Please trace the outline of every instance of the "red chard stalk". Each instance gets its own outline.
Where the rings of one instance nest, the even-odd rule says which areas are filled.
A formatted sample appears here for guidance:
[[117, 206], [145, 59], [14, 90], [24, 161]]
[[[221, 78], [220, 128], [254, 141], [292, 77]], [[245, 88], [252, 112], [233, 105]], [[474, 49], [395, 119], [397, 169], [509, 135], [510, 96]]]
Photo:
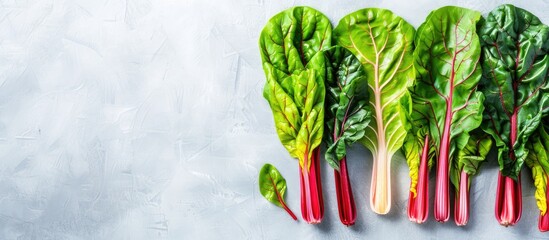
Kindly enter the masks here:
[[[429, 171], [432, 164], [432, 158], [434, 151], [430, 153], [430, 146], [429, 137], [425, 136], [422, 149], [419, 158], [419, 169], [417, 169], [417, 165], [414, 161], [417, 156], [414, 156], [413, 153], [408, 153], [409, 147], [414, 148], [413, 143], [413, 139], [409, 139], [404, 145], [405, 150], [410, 168], [410, 175], [411, 179], [409, 196], [408, 207], [408, 217], [410, 221], [420, 224], [425, 222], [427, 220], [429, 211], [428, 209], [429, 195]], [[415, 136], [410, 134], [407, 136]]]
[[345, 157], [340, 160], [340, 170], [334, 170], [334, 175], [335, 179], [338, 207], [340, 219], [343, 224], [347, 226], [354, 225], [356, 218], [356, 207], [348, 174], [346, 162], [346, 158]]
[[549, 176], [546, 174], [545, 173], [545, 178], [547, 183], [545, 189], [545, 212], [540, 212], [539, 218], [538, 221], [538, 227], [539, 231], [544, 232], [549, 231], [549, 215], [546, 210], [547, 210], [549, 203], [548, 205], [547, 199], [549, 199], [549, 191], [546, 190], [549, 188], [549, 181], [547, 181], [547, 180]]
[[499, 223], [504, 226], [512, 226], [518, 222], [521, 218], [522, 206], [522, 196], [520, 180], [520, 175], [516, 181], [510, 177], [503, 176], [501, 172], [498, 175], [498, 180], [496, 196], [495, 213], [496, 218]]
[[310, 158], [307, 156], [304, 158], [307, 159], [305, 167], [310, 160], [310, 168], [302, 167], [299, 168], [300, 176], [301, 202], [301, 209], [303, 218], [307, 223], [314, 224], [320, 223], [323, 217], [324, 212], [322, 190], [320, 174], [319, 148], [316, 148]]
[[470, 208], [469, 199], [469, 175], [465, 171], [461, 171], [459, 190], [457, 191], [454, 209], [454, 220], [457, 226], [462, 226], [466, 225], [469, 219], [469, 206]]

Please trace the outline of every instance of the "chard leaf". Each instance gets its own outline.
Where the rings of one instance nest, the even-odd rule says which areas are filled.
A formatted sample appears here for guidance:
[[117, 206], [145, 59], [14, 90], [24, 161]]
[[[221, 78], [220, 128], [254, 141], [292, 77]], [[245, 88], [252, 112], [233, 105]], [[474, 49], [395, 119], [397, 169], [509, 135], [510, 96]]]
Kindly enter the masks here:
[[329, 62], [327, 69], [326, 87], [327, 91], [326, 100], [326, 110], [325, 127], [328, 131], [325, 137], [328, 147], [326, 151], [325, 158], [332, 167], [339, 170], [339, 161], [346, 156], [346, 146], [350, 145], [364, 137], [366, 127], [370, 121], [371, 113], [368, 102], [368, 94], [366, 73], [359, 60], [348, 50], [340, 46], [336, 46], [324, 52]]
[[286, 189], [287, 189], [286, 181], [277, 169], [273, 165], [269, 164], [265, 164], [260, 171], [259, 176], [259, 185], [260, 193], [270, 202], [286, 210], [286, 211], [295, 221], [297, 218], [295, 215], [287, 206], [284, 199]]
[[534, 181], [535, 191], [535, 197], [539, 210], [540, 208], [541, 215], [545, 215], [547, 208], [547, 199], [546, 199], [548, 175], [549, 171], [549, 136], [547, 133], [546, 126], [540, 125], [537, 132], [532, 135], [527, 143], [526, 147], [529, 151], [528, 155], [525, 161], [526, 165], [532, 170], [532, 177]]
[[292, 157], [298, 158], [301, 167], [310, 167], [309, 157], [314, 149], [318, 147], [322, 140], [324, 120], [324, 105], [325, 89], [324, 85], [326, 62], [322, 51], [331, 47], [331, 23], [323, 14], [311, 8], [305, 7], [294, 7], [280, 13], [271, 18], [263, 30], [259, 40], [263, 65], [267, 80], [263, 94], [269, 103], [272, 110], [278, 135], [281, 141]]
[[334, 30], [334, 39], [338, 45], [342, 46], [351, 51], [359, 60], [366, 71], [369, 89], [369, 103], [373, 109], [371, 124], [367, 127], [364, 137], [361, 141], [373, 154], [374, 164], [370, 201], [371, 207], [376, 213], [385, 214], [390, 210], [390, 165], [393, 154], [402, 146], [406, 133], [406, 111], [401, 104], [401, 99], [407, 94], [407, 87], [413, 84], [415, 76], [412, 53], [413, 47], [414, 28], [404, 20], [390, 11], [383, 9], [370, 8], [360, 10], [345, 16]]
[[478, 64], [480, 56], [480, 46], [476, 30], [476, 25], [481, 13], [463, 8], [449, 6], [433, 11], [422, 25], [416, 37], [414, 56], [415, 60], [414, 65], [418, 73], [418, 80], [411, 92], [415, 105], [419, 105], [417, 110], [427, 117], [430, 123], [429, 133], [435, 142], [435, 147], [439, 160], [452, 161], [452, 152], [457, 148], [463, 148], [468, 141], [467, 137], [456, 137], [463, 133], [467, 133], [480, 125], [482, 118], [483, 104], [484, 97], [481, 92], [475, 91], [481, 76], [481, 70]]
[[270, 202], [280, 207], [283, 207], [282, 203], [284, 198], [285, 193], [287, 188], [286, 181], [277, 169], [273, 165], [269, 164], [265, 164], [260, 171], [259, 178], [259, 185], [260, 193]]
[[547, 54], [549, 50], [549, 28], [540, 21], [537, 17], [525, 10], [511, 5], [503, 5], [490, 12], [485, 20], [481, 22], [479, 33], [481, 38], [483, 77], [479, 89], [483, 91], [486, 98], [482, 129], [492, 136], [498, 149], [498, 160], [502, 175], [517, 179], [524, 161], [528, 154], [528, 150], [525, 146], [530, 136], [539, 125], [542, 114], [549, 109], [549, 95], [541, 93], [547, 89], [549, 58]]

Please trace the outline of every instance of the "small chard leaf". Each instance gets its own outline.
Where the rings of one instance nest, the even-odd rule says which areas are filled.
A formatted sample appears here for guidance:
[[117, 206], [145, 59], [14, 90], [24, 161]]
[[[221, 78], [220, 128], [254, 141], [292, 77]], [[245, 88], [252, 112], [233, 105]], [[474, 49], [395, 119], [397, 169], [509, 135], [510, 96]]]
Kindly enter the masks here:
[[306, 168], [310, 168], [310, 163], [307, 159], [322, 141], [324, 118], [324, 108], [325, 86], [324, 88], [326, 62], [322, 51], [331, 47], [332, 24], [323, 14], [309, 7], [295, 7], [284, 11], [271, 18], [262, 31], [259, 42], [263, 66], [267, 81], [265, 85], [263, 95], [268, 102], [272, 110], [277, 131], [280, 140], [292, 157], [298, 158], [302, 167], [307, 163]]
[[528, 154], [528, 150], [525, 146], [530, 136], [539, 125], [542, 114], [549, 109], [549, 95], [541, 93], [548, 88], [549, 70], [549, 27], [545, 25], [535, 16], [526, 10], [510, 5], [502, 5], [493, 10], [480, 25], [479, 34], [481, 39], [483, 76], [479, 89], [485, 93], [486, 98], [482, 129], [492, 136], [498, 149], [498, 160], [502, 174], [516, 180], [520, 172], [523, 163]]
[[346, 146], [354, 143], [364, 137], [365, 130], [370, 120], [371, 112], [368, 103], [368, 94], [366, 73], [360, 61], [348, 50], [340, 46], [336, 46], [324, 52], [328, 62], [327, 67], [326, 90], [326, 108], [325, 127], [328, 133], [325, 136], [328, 148], [324, 157], [332, 167], [339, 170], [339, 161], [346, 156]]
[[259, 185], [260, 193], [270, 202], [280, 207], [285, 209], [295, 220], [297, 219], [295, 215], [287, 206], [284, 200], [284, 196], [287, 188], [286, 181], [277, 169], [273, 165], [269, 164], [265, 164], [260, 171], [259, 176]]
[[415, 76], [412, 53], [413, 49], [414, 28], [404, 20], [387, 9], [366, 8], [345, 16], [334, 30], [334, 39], [337, 44], [349, 50], [358, 58], [365, 70], [369, 88], [368, 92], [372, 113], [372, 118], [361, 142], [372, 152], [374, 164], [370, 194], [370, 206], [377, 214], [385, 214], [390, 210], [391, 200], [390, 168], [392, 156], [402, 145], [407, 132], [405, 127], [406, 121], [406, 111], [401, 104], [401, 99], [406, 96], [408, 86], [413, 84]]

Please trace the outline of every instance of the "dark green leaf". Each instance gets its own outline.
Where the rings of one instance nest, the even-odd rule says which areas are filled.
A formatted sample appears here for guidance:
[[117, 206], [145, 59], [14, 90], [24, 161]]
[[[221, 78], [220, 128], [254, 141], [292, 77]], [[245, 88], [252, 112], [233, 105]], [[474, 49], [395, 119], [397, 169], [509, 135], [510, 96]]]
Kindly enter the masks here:
[[325, 157], [329, 164], [335, 169], [339, 169], [339, 160], [346, 156], [346, 145], [350, 145], [364, 137], [365, 130], [370, 120], [371, 111], [368, 105], [368, 94], [366, 74], [361, 62], [348, 50], [341, 47], [337, 46], [325, 51], [328, 62], [327, 69], [326, 88], [327, 92], [325, 102], [327, 110], [325, 120], [325, 124], [327, 131], [326, 140], [328, 147]]
[[[494, 138], [498, 151], [498, 159], [502, 174], [516, 179], [529, 152], [525, 147], [529, 137], [538, 126], [543, 112], [549, 108], [549, 95], [541, 93], [547, 89], [549, 61], [547, 54], [549, 50], [549, 28], [530, 12], [512, 5], [502, 5], [493, 10], [481, 24], [479, 34], [481, 38], [483, 75], [480, 88], [485, 94], [486, 98], [482, 128]], [[512, 121], [512, 116], [516, 116], [516, 121]], [[516, 135], [516, 139], [510, 138]]]

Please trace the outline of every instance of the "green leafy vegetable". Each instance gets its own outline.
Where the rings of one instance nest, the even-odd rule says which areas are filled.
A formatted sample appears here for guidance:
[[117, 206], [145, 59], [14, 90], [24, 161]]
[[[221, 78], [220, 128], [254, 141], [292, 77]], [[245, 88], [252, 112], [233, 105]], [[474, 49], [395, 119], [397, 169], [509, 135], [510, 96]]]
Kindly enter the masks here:
[[359, 60], [348, 50], [341, 47], [337, 46], [325, 52], [329, 62], [327, 70], [328, 71], [326, 83], [327, 92], [326, 99], [326, 108], [330, 111], [326, 111], [326, 128], [330, 134], [326, 134], [328, 148], [325, 157], [329, 164], [335, 169], [339, 169], [339, 160], [346, 156], [346, 146], [350, 145], [364, 137], [366, 127], [370, 121], [371, 112], [368, 103], [368, 83], [366, 77], [366, 73]]
[[549, 28], [541, 22], [537, 17], [523, 9], [517, 8], [512, 5], [502, 5], [491, 12], [482, 24], [479, 33], [482, 38], [484, 79], [481, 84], [481, 89], [486, 93], [486, 110], [482, 127], [488, 133], [492, 135], [498, 148], [498, 160], [503, 175], [517, 179], [523, 162], [527, 155], [527, 151], [524, 147], [529, 137], [539, 124], [543, 110], [548, 107], [549, 95], [542, 94], [540, 90], [547, 88], [549, 59], [546, 55], [549, 50]]
[[484, 98], [481, 92], [475, 91], [481, 76], [481, 70], [478, 64], [480, 56], [480, 46], [476, 30], [476, 24], [480, 18], [480, 13], [459, 7], [447, 6], [434, 11], [430, 14], [420, 28], [415, 40], [416, 48], [414, 52], [414, 65], [419, 75], [417, 83], [414, 87], [412, 93], [413, 98], [425, 103], [422, 113], [428, 117], [431, 124], [429, 133], [434, 141], [437, 154], [437, 178], [435, 190], [435, 204], [434, 213], [436, 221], [445, 222], [449, 217], [449, 176], [450, 164], [454, 150], [464, 147], [468, 139], [468, 132], [478, 127], [482, 120], [483, 102]]
[[373, 211], [379, 214], [385, 214], [389, 212], [391, 204], [390, 164], [393, 154], [402, 146], [406, 133], [406, 112], [400, 104], [401, 98], [406, 95], [407, 87], [413, 84], [415, 76], [412, 57], [414, 28], [400, 17], [385, 9], [368, 8], [349, 14], [342, 19], [334, 31], [334, 38], [337, 44], [348, 49], [359, 59], [366, 71], [369, 88], [369, 102], [373, 110], [372, 124], [369, 125], [361, 142], [372, 152], [374, 160], [372, 176], [372, 183], [370, 193], [370, 204]]
[[286, 210], [286, 211], [295, 221], [297, 218], [293, 212], [288, 208], [284, 200], [284, 197], [287, 186], [286, 185], [286, 181], [280, 173], [275, 167], [270, 164], [265, 164], [262, 168], [259, 175], [259, 188], [262, 195], [270, 202]]
[[284, 11], [271, 18], [263, 30], [259, 41], [263, 66], [267, 80], [263, 94], [269, 103], [273, 113], [278, 136], [290, 155], [299, 159], [302, 194], [302, 213], [305, 220], [310, 223], [319, 223], [323, 215], [323, 204], [320, 179], [320, 173], [317, 169], [319, 163], [317, 149], [322, 140], [324, 124], [324, 108], [326, 64], [325, 57], [322, 51], [331, 47], [331, 33], [332, 29], [329, 19], [319, 12], [311, 8], [305, 7], [295, 7]]
[[547, 54], [549, 47], [549, 28], [540, 21], [537, 17], [525, 10], [511, 5], [502, 5], [493, 10], [481, 24], [479, 35], [481, 35], [483, 76], [479, 89], [485, 93], [486, 98], [482, 129], [492, 136], [498, 149], [498, 160], [500, 167], [500, 172], [496, 202], [496, 216], [501, 225], [514, 225], [520, 218], [522, 206], [521, 201], [520, 171], [529, 151], [525, 147], [531, 134], [538, 127], [542, 114], [549, 109], [549, 95], [541, 92], [547, 88], [549, 58]]
[[356, 208], [347, 169], [346, 160], [346, 146], [354, 143], [364, 137], [365, 130], [370, 120], [371, 112], [368, 103], [368, 94], [366, 73], [360, 61], [348, 50], [342, 47], [336, 46], [324, 52], [328, 60], [326, 87], [327, 91], [326, 100], [326, 112], [325, 127], [328, 133], [325, 136], [328, 148], [325, 155], [327, 162], [335, 169], [334, 173], [335, 175], [338, 206], [341, 221], [346, 225], [353, 225], [356, 217]]

